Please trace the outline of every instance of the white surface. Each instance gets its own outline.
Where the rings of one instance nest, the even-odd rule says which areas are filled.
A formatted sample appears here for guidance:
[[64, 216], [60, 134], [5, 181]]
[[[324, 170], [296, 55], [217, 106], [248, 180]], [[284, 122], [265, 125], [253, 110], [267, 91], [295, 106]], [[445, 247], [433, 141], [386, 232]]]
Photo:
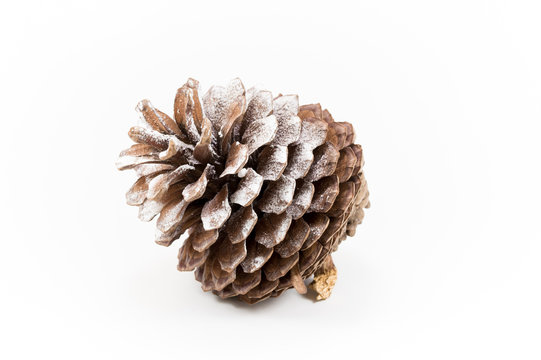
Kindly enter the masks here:
[[[0, 272], [0, 357], [4, 359], [192, 359], [351, 358], [374, 359], [540, 359], [541, 313], [539, 121], [541, 114], [541, 9], [538, 1], [466, 1], [378, 1], [350, 4], [335, 2], [133, 2], [5, 2], [0, 12], [1, 55], [0, 60], [2, 178]], [[331, 300], [315, 304], [292, 291], [254, 308], [220, 300], [200, 289], [192, 274], [175, 271], [178, 244], [166, 249], [153, 243], [154, 225], [137, 221], [137, 209], [124, 204], [124, 195], [135, 175], [116, 171], [114, 164], [118, 152], [130, 144], [126, 132], [138, 120], [134, 108], [140, 99], [150, 98], [155, 106], [171, 114], [175, 91], [190, 76], [200, 79], [202, 88], [240, 75], [246, 85], [261, 84], [276, 93], [299, 93], [302, 103], [320, 101], [339, 120], [353, 122], [366, 155], [366, 172], [373, 204], [355, 238], [347, 239], [335, 257], [340, 276]]]

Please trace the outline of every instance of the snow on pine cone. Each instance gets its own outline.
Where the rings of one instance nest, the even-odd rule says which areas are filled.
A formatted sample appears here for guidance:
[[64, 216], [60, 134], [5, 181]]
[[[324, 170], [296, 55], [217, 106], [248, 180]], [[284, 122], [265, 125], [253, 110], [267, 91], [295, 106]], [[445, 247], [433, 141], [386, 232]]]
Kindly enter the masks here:
[[212, 291], [223, 298], [236, 296], [245, 302], [254, 303], [276, 295], [293, 286], [303, 294], [306, 290], [303, 280], [315, 273], [327, 257], [347, 235], [352, 236], [364, 216], [363, 209], [369, 206], [367, 185], [362, 170], [363, 162], [362, 147], [354, 143], [354, 133], [351, 123], [335, 122], [327, 110], [322, 111], [319, 104], [299, 106], [297, 95], [279, 95], [273, 99], [271, 92], [252, 88], [246, 91], [240, 79], [233, 79], [226, 87], [212, 86], [200, 101], [197, 80], [190, 79], [177, 92], [174, 104], [174, 119], [153, 107], [148, 100], [141, 101], [136, 108], [145, 126], [133, 126], [128, 134], [136, 144], [121, 152], [117, 164], [119, 170], [133, 169], [139, 178], [126, 194], [127, 204], [139, 207], [139, 218], [147, 222], [158, 216], [155, 242], [167, 247], [183, 234], [187, 234], [178, 254], [180, 271], [195, 271], [195, 278], [201, 282], [204, 291]]

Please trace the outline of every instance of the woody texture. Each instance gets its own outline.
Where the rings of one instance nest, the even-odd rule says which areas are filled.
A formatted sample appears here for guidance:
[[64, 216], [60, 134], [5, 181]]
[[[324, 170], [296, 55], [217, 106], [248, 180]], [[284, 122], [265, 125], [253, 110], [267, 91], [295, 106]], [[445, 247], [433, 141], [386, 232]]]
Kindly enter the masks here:
[[294, 288], [300, 293], [307, 293], [306, 283], [313, 277], [311, 285], [320, 300], [330, 296], [337, 274], [331, 255], [347, 236], [353, 236], [364, 215], [364, 209], [369, 207], [369, 195], [363, 171], [363, 152], [361, 146], [354, 143], [355, 134], [351, 123], [334, 121], [330, 113], [317, 104], [299, 106], [298, 95], [279, 95], [274, 98], [270, 91], [253, 88], [246, 90], [240, 79], [234, 79], [226, 86], [213, 86], [200, 99], [198, 81], [190, 79], [177, 92], [174, 103], [174, 113], [172, 118], [153, 107], [147, 99], [136, 106], [143, 124], [129, 129], [129, 137], [136, 143], [120, 153], [117, 165], [119, 170], [134, 170], [138, 178], [126, 195], [127, 204], [139, 207], [139, 218], [145, 222], [157, 217], [155, 242], [168, 247], [180, 238], [182, 242], [178, 255], [178, 271], [193, 271], [204, 291], [211, 291], [223, 298], [234, 297], [251, 304], [282, 294], [287, 289]]

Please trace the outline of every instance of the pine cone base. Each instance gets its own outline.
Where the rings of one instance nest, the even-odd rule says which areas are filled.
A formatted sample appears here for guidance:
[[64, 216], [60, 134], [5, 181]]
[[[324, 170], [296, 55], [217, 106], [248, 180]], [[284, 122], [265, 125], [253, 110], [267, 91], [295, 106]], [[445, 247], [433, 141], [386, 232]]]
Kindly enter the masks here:
[[347, 236], [353, 236], [364, 215], [364, 208], [369, 207], [369, 195], [363, 171], [364, 160], [361, 146], [354, 143], [355, 135], [351, 123], [335, 121], [327, 110], [322, 110], [319, 104], [299, 106], [297, 95], [278, 95], [274, 99], [269, 91], [252, 88], [246, 91], [241, 81], [237, 78], [225, 87], [214, 86], [199, 100], [197, 81], [191, 79], [177, 91], [174, 106], [174, 119], [154, 108], [148, 100], [141, 101], [136, 108], [145, 126], [130, 128], [129, 136], [136, 144], [121, 153], [116, 166], [121, 170], [133, 169], [139, 178], [126, 194], [127, 204], [139, 207], [139, 219], [150, 222], [157, 215], [155, 242], [168, 247], [179, 238], [184, 239], [178, 255], [178, 271], [195, 271], [195, 277], [205, 291], [210, 291], [223, 298], [235, 297], [251, 304], [282, 294], [287, 289], [294, 288], [300, 293], [306, 293], [305, 280], [316, 274], [314, 286], [321, 298], [328, 297], [333, 286], [318, 286], [330, 281], [328, 275], [323, 283], [318, 275], [332, 263], [331, 254]]

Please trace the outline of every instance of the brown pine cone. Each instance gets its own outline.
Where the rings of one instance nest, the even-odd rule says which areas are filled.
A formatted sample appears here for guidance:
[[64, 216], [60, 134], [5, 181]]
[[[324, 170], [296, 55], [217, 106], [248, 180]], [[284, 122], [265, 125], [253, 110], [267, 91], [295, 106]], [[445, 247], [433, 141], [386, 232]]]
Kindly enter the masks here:
[[186, 233], [184, 242], [179, 251], [178, 271], [194, 271], [204, 291], [212, 291], [223, 298], [235, 296], [248, 303], [255, 303], [294, 287], [301, 293], [307, 292], [303, 281], [316, 273], [316, 283], [313, 287], [323, 299], [330, 293], [336, 274], [330, 255], [347, 235], [353, 236], [364, 215], [363, 209], [369, 206], [367, 185], [362, 170], [363, 162], [362, 147], [354, 143], [353, 125], [346, 122], [335, 122], [327, 110], [322, 110], [319, 104], [298, 106], [298, 95], [279, 95], [273, 99], [271, 92], [252, 88], [246, 91], [240, 79], [232, 80], [227, 87], [214, 86], [199, 100], [197, 80], [191, 79], [177, 91], [174, 106], [174, 120], [152, 106], [148, 100], [141, 101], [136, 108], [146, 126], [133, 126], [128, 134], [136, 144], [121, 152], [117, 165], [119, 170], [133, 169], [139, 178], [126, 194], [127, 204], [139, 207], [139, 219], [149, 221], [158, 215], [155, 242], [166, 247]]

